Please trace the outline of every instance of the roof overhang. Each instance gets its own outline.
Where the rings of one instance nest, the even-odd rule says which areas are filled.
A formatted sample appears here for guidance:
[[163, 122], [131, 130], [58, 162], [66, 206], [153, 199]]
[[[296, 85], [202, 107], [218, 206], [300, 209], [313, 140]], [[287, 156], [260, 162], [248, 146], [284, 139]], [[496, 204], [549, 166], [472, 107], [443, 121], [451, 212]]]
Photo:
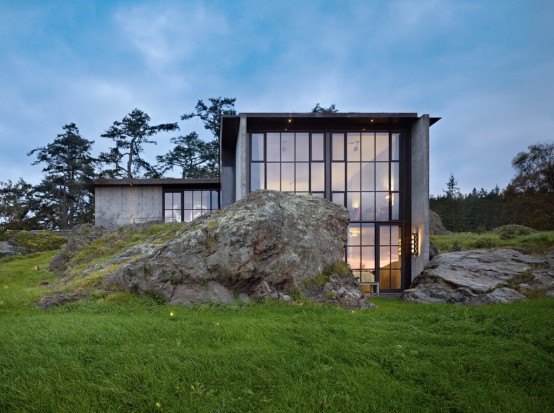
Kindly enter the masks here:
[[[357, 112], [327, 113], [242, 113], [237, 116], [230, 116], [222, 118], [222, 146], [234, 147], [239, 126], [239, 118], [244, 116], [247, 120], [247, 132], [278, 131], [302, 131], [357, 130], [373, 130], [384, 129], [391, 130], [408, 128], [421, 117], [416, 113], [389, 113], [381, 112], [377, 113]], [[441, 118], [435, 117], [429, 117], [430, 125], [435, 123]]]
[[158, 179], [98, 179], [94, 181], [94, 187], [149, 187], [156, 186], [166, 188], [214, 189], [219, 189], [219, 179], [205, 178], [192, 178], [188, 179], [166, 178], [160, 178]]

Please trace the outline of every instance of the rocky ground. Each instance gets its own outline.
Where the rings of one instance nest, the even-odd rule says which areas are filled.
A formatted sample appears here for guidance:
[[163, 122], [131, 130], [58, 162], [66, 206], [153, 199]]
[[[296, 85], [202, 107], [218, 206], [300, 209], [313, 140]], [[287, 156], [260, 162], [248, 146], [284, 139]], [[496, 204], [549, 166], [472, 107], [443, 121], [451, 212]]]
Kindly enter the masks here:
[[406, 301], [428, 303], [450, 303], [475, 305], [493, 303], [503, 303], [520, 300], [524, 300], [528, 297], [545, 296], [554, 296], [554, 249], [542, 258], [523, 254], [517, 251], [509, 249], [498, 249], [496, 250], [479, 250], [459, 251], [441, 254], [433, 258], [421, 275], [415, 278], [410, 289], [404, 291], [401, 298]]
[[[97, 263], [83, 270], [81, 276], [96, 272], [102, 274], [98, 288], [127, 291], [157, 296], [171, 304], [197, 305], [206, 302], [224, 304], [239, 300], [275, 299], [287, 301], [302, 297], [318, 302], [335, 303], [348, 308], [368, 308], [373, 306], [365, 297], [349, 269], [342, 261], [349, 217], [346, 209], [333, 203], [311, 196], [301, 196], [272, 191], [257, 191], [227, 208], [199, 218], [188, 225], [173, 238], [161, 244], [146, 243], [132, 246], [124, 252], [101, 263]], [[66, 275], [76, 251], [94, 240], [101, 240], [101, 236], [114, 236], [113, 231], [108, 229], [107, 235], [101, 233], [106, 230], [88, 228], [76, 231], [74, 239], [69, 239], [68, 246], [52, 263], [52, 269]]]

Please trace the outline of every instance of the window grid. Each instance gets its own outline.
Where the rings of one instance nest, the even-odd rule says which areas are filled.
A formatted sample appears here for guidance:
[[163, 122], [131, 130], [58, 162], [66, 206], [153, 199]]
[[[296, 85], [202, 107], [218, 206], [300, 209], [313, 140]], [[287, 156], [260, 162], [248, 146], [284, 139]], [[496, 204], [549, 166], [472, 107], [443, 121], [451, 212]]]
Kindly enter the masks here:
[[176, 190], [172, 191], [165, 191], [164, 196], [164, 222], [189, 222], [196, 218], [219, 208], [219, 191], [215, 190]]
[[251, 134], [250, 146], [251, 150], [250, 175], [250, 191], [261, 189], [279, 190], [285, 192], [311, 194], [322, 197], [324, 196], [325, 188], [324, 134], [303, 132], [287, 133], [268, 132]]

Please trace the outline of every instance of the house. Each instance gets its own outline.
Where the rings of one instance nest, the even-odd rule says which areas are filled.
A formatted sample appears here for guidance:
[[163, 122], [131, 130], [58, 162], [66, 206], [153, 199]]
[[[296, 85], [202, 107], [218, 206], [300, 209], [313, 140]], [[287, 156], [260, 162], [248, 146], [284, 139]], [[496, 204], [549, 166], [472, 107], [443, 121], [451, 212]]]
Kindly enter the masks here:
[[220, 179], [97, 180], [95, 184], [96, 198], [96, 225], [107, 226], [154, 220], [189, 221], [204, 213], [228, 206], [248, 193], [260, 189], [271, 189], [321, 197], [345, 206], [351, 214], [345, 258], [362, 283], [379, 285], [382, 292], [400, 292], [409, 286], [413, 278], [421, 272], [429, 257], [428, 205], [429, 189], [429, 127], [440, 119], [414, 113], [243, 113], [238, 116], [223, 116], [220, 141]]

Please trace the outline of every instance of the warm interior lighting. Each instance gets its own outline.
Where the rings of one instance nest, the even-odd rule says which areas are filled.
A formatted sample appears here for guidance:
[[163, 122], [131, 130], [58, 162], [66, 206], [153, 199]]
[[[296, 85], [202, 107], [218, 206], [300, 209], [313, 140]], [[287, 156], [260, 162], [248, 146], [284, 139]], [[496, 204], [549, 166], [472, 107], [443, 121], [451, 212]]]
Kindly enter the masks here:
[[353, 199], [352, 202], [352, 208], [359, 208], [360, 205], [359, 200], [360, 199]]
[[372, 123], [375, 121], [372, 119], [369, 121]]
[[415, 256], [417, 256], [419, 253], [418, 242], [418, 234], [419, 233], [415, 232], [411, 234], [411, 254]]
[[291, 123], [292, 121], [293, 120], [289, 118], [288, 121], [288, 123]]

